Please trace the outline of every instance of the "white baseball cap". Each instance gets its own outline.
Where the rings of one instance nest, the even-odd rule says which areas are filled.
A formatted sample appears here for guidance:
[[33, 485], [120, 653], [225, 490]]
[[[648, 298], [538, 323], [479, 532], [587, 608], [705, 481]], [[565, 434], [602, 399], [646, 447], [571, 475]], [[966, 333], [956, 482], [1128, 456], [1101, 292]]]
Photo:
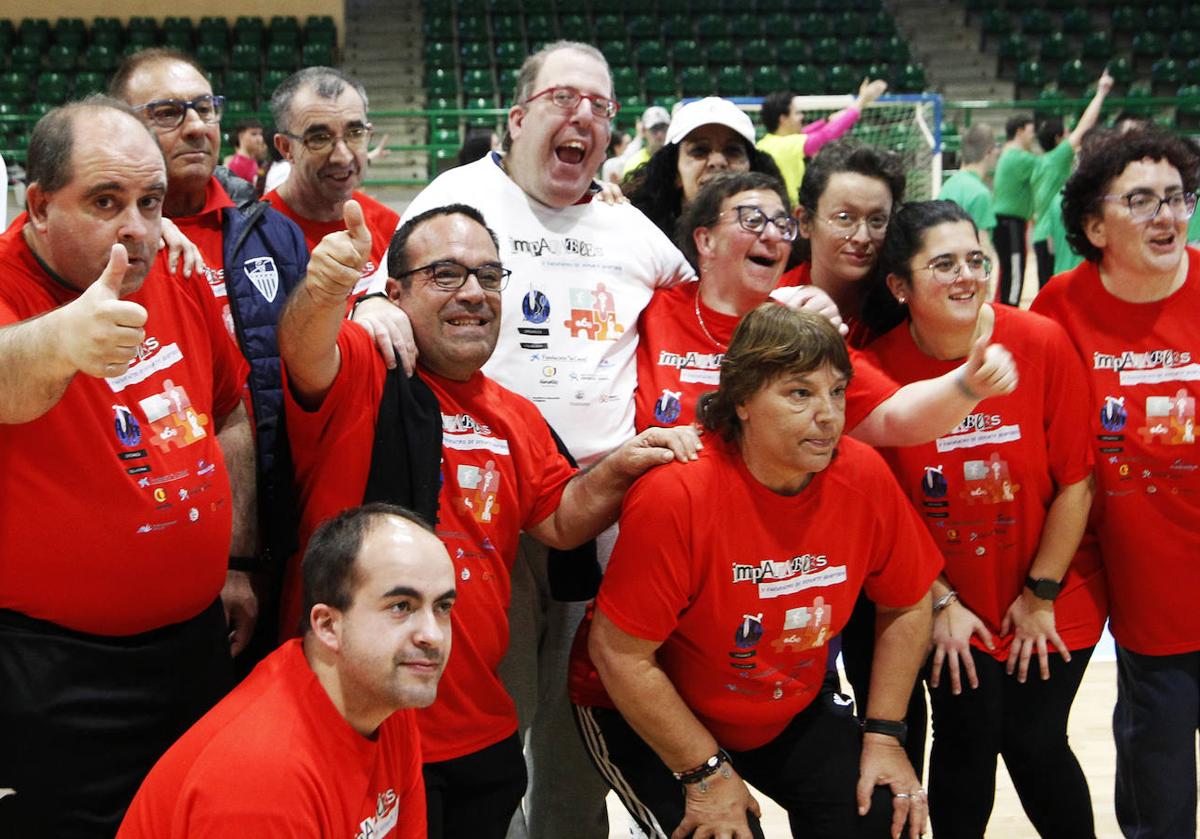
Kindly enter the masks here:
[[670, 115], [664, 107], [660, 106], [650, 106], [644, 112], [642, 118], [642, 124], [647, 129], [669, 125], [671, 121]]
[[753, 147], [755, 140], [755, 129], [749, 116], [729, 100], [718, 97], [708, 97], [682, 105], [676, 111], [667, 132], [666, 143], [677, 144], [695, 129], [708, 124], [719, 124], [729, 128], [742, 137]]

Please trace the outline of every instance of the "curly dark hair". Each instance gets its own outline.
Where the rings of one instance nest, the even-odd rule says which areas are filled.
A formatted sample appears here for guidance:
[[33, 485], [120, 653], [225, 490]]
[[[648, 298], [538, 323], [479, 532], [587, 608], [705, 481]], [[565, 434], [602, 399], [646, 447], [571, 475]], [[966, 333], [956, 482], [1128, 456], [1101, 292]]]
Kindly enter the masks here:
[[[817, 213], [817, 206], [833, 175], [845, 172], [853, 173], [883, 181], [889, 187], [894, 205], [903, 202], [906, 185], [906, 174], [902, 159], [896, 153], [870, 146], [856, 140], [839, 140], [828, 144], [807, 164], [798, 194], [797, 204], [811, 215]], [[799, 262], [811, 261], [811, 244], [803, 237], [797, 237], [794, 252]]]
[[[670, 238], [674, 238], [677, 224], [683, 209], [683, 192], [678, 183], [678, 159], [681, 146], [677, 143], [665, 145], [631, 176], [626, 192], [631, 203], [640, 210]], [[746, 143], [750, 171], [765, 174], [782, 180], [782, 174], [771, 156]]]
[[811, 312], [794, 310], [774, 302], [765, 302], [746, 314], [739, 323], [721, 363], [719, 389], [702, 395], [697, 410], [698, 419], [707, 430], [718, 433], [729, 442], [741, 437], [741, 421], [737, 414], [737, 406], [744, 403], [759, 390], [785, 374], [809, 372], [827, 364], [850, 379], [853, 370], [846, 345], [840, 334], [824, 316]]
[[722, 202], [730, 196], [749, 190], [771, 190], [778, 195], [786, 211], [790, 214], [791, 208], [784, 182], [777, 177], [757, 172], [723, 174], [707, 183], [684, 209], [678, 223], [675, 239], [677, 245], [691, 264], [697, 267], [699, 259], [693, 235], [694, 230], [701, 227], [709, 228], [716, 224]]
[[911, 283], [910, 260], [921, 249], [926, 230], [942, 224], [960, 222], [970, 223], [978, 239], [978, 230], [971, 216], [959, 205], [951, 201], [937, 200], [906, 204], [891, 217], [885, 239], [882, 245], [878, 268], [868, 279], [862, 310], [862, 319], [875, 335], [882, 335], [907, 319], [907, 307], [897, 301], [887, 284], [888, 274], [894, 274]]
[[1200, 157], [1190, 143], [1167, 130], [1148, 124], [1123, 132], [1112, 129], [1094, 129], [1086, 136], [1078, 157], [1078, 166], [1063, 188], [1062, 211], [1067, 240], [1073, 249], [1089, 261], [1099, 264], [1104, 253], [1088, 239], [1085, 230], [1087, 221], [1101, 213], [1102, 198], [1130, 164], [1141, 160], [1166, 161], [1180, 173], [1184, 192], [1194, 193], [1200, 181]]

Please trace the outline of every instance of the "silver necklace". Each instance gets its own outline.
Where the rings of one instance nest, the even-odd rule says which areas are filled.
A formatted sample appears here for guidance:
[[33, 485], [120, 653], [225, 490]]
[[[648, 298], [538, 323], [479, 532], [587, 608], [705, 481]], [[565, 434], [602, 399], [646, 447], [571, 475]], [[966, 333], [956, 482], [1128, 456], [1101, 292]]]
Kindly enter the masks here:
[[707, 328], [700, 311], [700, 291], [697, 287], [694, 310], [696, 318], [701, 329], [708, 339], [719, 349], [723, 352], [727, 350], [727, 345], [720, 342], [711, 334]]

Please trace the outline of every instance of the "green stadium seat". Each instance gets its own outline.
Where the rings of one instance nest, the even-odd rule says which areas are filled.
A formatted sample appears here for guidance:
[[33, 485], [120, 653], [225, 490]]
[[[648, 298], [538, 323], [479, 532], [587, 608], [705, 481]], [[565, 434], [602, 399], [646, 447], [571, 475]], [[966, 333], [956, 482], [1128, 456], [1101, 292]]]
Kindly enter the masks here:
[[267, 50], [266, 61], [266, 68], [289, 71], [295, 70], [297, 66], [297, 47], [284, 43], [272, 43]]
[[231, 69], [226, 75], [221, 93], [229, 99], [246, 100], [254, 100], [259, 92], [258, 78], [257, 74], [242, 70]]
[[0, 54], [5, 54], [15, 41], [16, 37], [15, 29], [11, 21], [7, 19], [0, 18]]
[[790, 88], [800, 95], [815, 95], [821, 93], [823, 88], [823, 79], [816, 67], [808, 64], [798, 64], [792, 67], [788, 75]]
[[640, 89], [640, 82], [636, 71], [633, 67], [625, 65], [611, 66], [616, 96], [620, 98], [637, 93]]
[[1156, 60], [1151, 69], [1151, 80], [1152, 92], [1157, 96], [1168, 96], [1173, 95], [1175, 91], [1184, 81], [1183, 69], [1177, 60], [1173, 58], [1166, 57]]
[[866, 21], [862, 15], [854, 11], [848, 10], [836, 15], [833, 22], [833, 31], [837, 33], [844, 38], [857, 36], [866, 34]]
[[724, 15], [708, 14], [700, 17], [696, 24], [696, 36], [704, 41], [710, 41], [728, 38], [730, 34], [728, 20]]
[[792, 38], [781, 41], [777, 48], [777, 57], [779, 62], [784, 65], [802, 64], [808, 62], [810, 56], [808, 42], [800, 38]]
[[501, 101], [505, 103], [510, 103], [515, 92], [517, 80], [519, 73], [518, 68], [506, 68], [498, 71], [498, 84]]
[[752, 66], [777, 64], [778, 60], [775, 44], [771, 41], [763, 38], [756, 38], [743, 42], [742, 47], [742, 54], [747, 64]]
[[461, 65], [465, 68], [490, 68], [491, 64], [490, 52], [486, 42], [466, 42], [461, 45], [460, 50]]
[[263, 76], [262, 87], [262, 91], [265, 99], [269, 99], [277, 87], [285, 81], [291, 74], [290, 72], [276, 69], [267, 69]]
[[262, 17], [240, 16], [235, 21], [232, 29], [233, 45], [249, 45], [257, 49], [261, 49], [263, 45], [265, 36], [265, 25]]
[[122, 51], [125, 54], [131, 54], [140, 50], [152, 48], [158, 45], [159, 41], [157, 33], [140, 30], [128, 32], [125, 42], [125, 45]]
[[675, 41], [672, 52], [673, 60], [677, 67], [688, 67], [701, 66], [706, 63], [706, 54], [696, 41], [689, 39]]
[[910, 52], [908, 44], [903, 38], [897, 35], [893, 35], [882, 42], [879, 49], [879, 56], [881, 60], [894, 65], [907, 63], [910, 58]]
[[74, 72], [78, 58], [78, 52], [75, 46], [57, 43], [47, 49], [45, 56], [45, 65], [46, 69], [59, 72]]
[[631, 65], [633, 61], [632, 53], [627, 42], [623, 40], [613, 40], [601, 43], [599, 47], [602, 53], [610, 65]]
[[750, 92], [750, 86], [746, 74], [739, 66], [727, 66], [719, 69], [716, 75], [716, 88], [718, 93], [723, 96], [745, 96]]
[[1043, 36], [1041, 45], [1040, 56], [1042, 61], [1050, 63], [1058, 63], [1073, 57], [1073, 51], [1063, 32], [1054, 32]]
[[458, 117], [447, 114], [437, 114], [436, 111], [449, 111], [458, 109], [457, 101], [452, 98], [435, 98], [427, 101], [426, 106], [428, 111], [435, 112], [430, 121], [432, 129], [458, 129]]
[[859, 36], [850, 41], [845, 50], [845, 58], [849, 63], [861, 65], [873, 63], [877, 56], [876, 42], [873, 38], [866, 36]]
[[270, 19], [268, 29], [268, 43], [284, 43], [299, 46], [301, 29], [299, 21], [295, 16], [275, 15]]
[[531, 45], [545, 41], [552, 41], [558, 37], [554, 17], [550, 15], [541, 14], [537, 15], [527, 15], [525, 22], [526, 35]]
[[447, 41], [426, 41], [424, 48], [424, 58], [426, 66], [445, 67], [453, 67], [455, 63], [455, 58], [453, 44]]
[[1059, 69], [1058, 78], [1059, 87], [1072, 95], [1079, 93], [1092, 81], [1091, 74], [1081, 60], [1075, 59], [1064, 62]]
[[680, 91], [684, 97], [701, 97], [710, 95], [716, 90], [712, 75], [705, 67], [689, 67], [680, 71], [678, 78]]
[[671, 56], [666, 46], [661, 41], [655, 40], [653, 41], [644, 41], [637, 44], [635, 48], [635, 59], [638, 67], [645, 67], [671, 63]]
[[[493, 109], [497, 106], [492, 99], [483, 97], [466, 100], [465, 109], [480, 111]], [[468, 125], [483, 127], [495, 127], [497, 120], [495, 116], [480, 114], [468, 115], [466, 119]]]
[[1030, 42], [1020, 33], [1011, 33], [1000, 40], [997, 46], [998, 55], [1002, 62], [1007, 61], [1015, 62], [1025, 60], [1030, 55]]
[[1114, 8], [1110, 15], [1110, 23], [1114, 33], [1135, 33], [1142, 27], [1138, 12], [1131, 6], [1120, 6]]
[[67, 74], [55, 72], [46, 72], [39, 75], [35, 83], [34, 94], [35, 100], [57, 105], [63, 103], [69, 98], [71, 87], [71, 78]]
[[459, 41], [486, 41], [488, 37], [488, 28], [486, 16], [460, 15], [458, 19], [457, 29]]
[[51, 29], [49, 20], [42, 18], [27, 18], [22, 20], [17, 30], [17, 40], [19, 44], [32, 47], [39, 50], [44, 50], [51, 42]]
[[878, 37], [889, 37], [896, 34], [896, 25], [892, 16], [887, 11], [881, 11], [869, 16], [867, 23], [867, 32], [872, 35]]
[[500, 15], [492, 18], [492, 35], [498, 41], [522, 41], [524, 37], [524, 29], [522, 19], [519, 15]]
[[1036, 36], [1045, 35], [1055, 30], [1056, 26], [1054, 18], [1044, 10], [1035, 8], [1024, 14], [1021, 18], [1021, 31], [1028, 36]]
[[861, 78], [853, 69], [846, 65], [840, 64], [834, 64], [825, 70], [825, 84], [827, 92], [832, 94], [849, 93], [853, 91], [857, 91]]
[[665, 40], [670, 42], [680, 39], [691, 39], [694, 29], [692, 17], [688, 15], [674, 14], [669, 14], [661, 17], [659, 27], [661, 37]]
[[[1144, 82], [1138, 82], [1131, 86], [1126, 95], [1126, 99], [1144, 99], [1149, 98], [1153, 95], [1148, 84]], [[1149, 116], [1154, 113], [1155, 105], [1137, 103], [1128, 105], [1125, 109], [1129, 112], [1141, 116]]]
[[759, 15], [751, 13], [744, 13], [733, 16], [729, 23], [729, 34], [733, 37], [740, 40], [751, 40], [763, 37], [762, 22]]
[[53, 32], [53, 43], [57, 45], [65, 45], [77, 50], [81, 49], [87, 37], [87, 28], [82, 18], [70, 18], [60, 17], [56, 22]]
[[763, 23], [763, 30], [766, 37], [781, 41], [795, 37], [797, 33], [794, 15], [777, 12], [765, 16]]
[[1191, 30], [1181, 30], [1170, 35], [1168, 43], [1168, 51], [1171, 56], [1184, 60], [1200, 54], [1200, 34]]
[[1018, 65], [1016, 73], [1016, 83], [1019, 89], [1018, 98], [1020, 98], [1020, 88], [1034, 88], [1039, 90], [1046, 85], [1047, 75], [1044, 67], [1039, 61], [1026, 61]]
[[422, 22], [422, 31], [426, 39], [451, 40], [454, 35], [454, 25], [448, 11], [446, 13], [430, 14], [425, 15]]
[[984, 43], [991, 39], [999, 38], [1010, 34], [1013, 30], [1012, 20], [1005, 10], [1000, 8], [992, 8], [981, 19], [981, 30]]
[[200, 43], [196, 48], [194, 54], [196, 61], [209, 72], [223, 72], [226, 62], [226, 51], [213, 44]]
[[834, 35], [832, 24], [832, 16], [825, 13], [809, 13], [802, 17], [798, 28], [801, 36], [806, 38], [813, 39]]
[[526, 54], [523, 42], [516, 40], [496, 42], [494, 52], [497, 68], [520, 67]]
[[225, 103], [222, 115], [222, 126], [228, 126], [230, 130], [240, 121], [254, 115], [257, 110], [253, 101], [249, 100], [227, 99]]
[[1186, 85], [1200, 85], [1200, 57], [1188, 59], [1184, 65], [1183, 72]]
[[1154, 59], [1164, 54], [1165, 48], [1162, 37], [1153, 31], [1141, 31], [1134, 36], [1132, 47], [1133, 57], [1144, 59]]
[[336, 41], [336, 24], [331, 16], [324, 16], [310, 15], [306, 20], [304, 27], [305, 42], [312, 40], [313, 36], [332, 42]]
[[619, 16], [610, 14], [599, 14], [594, 17], [594, 30], [596, 39], [602, 41], [613, 41], [617, 40], [624, 41], [626, 37], [624, 22]]
[[927, 80], [923, 69], [920, 65], [909, 63], [904, 66], [894, 79], [896, 91], [902, 93], [916, 93], [923, 92], [927, 86]]
[[842, 43], [837, 37], [827, 36], [818, 39], [814, 42], [811, 55], [813, 63], [830, 64], [839, 64], [842, 60]]
[[[184, 52], [191, 53], [194, 42], [194, 31], [189, 21], [176, 18], [164, 22], [162, 36], [164, 46]], [[168, 23], [172, 20], [176, 23]]]
[[206, 16], [201, 18], [196, 28], [197, 43], [217, 47], [223, 50], [228, 48], [229, 36], [227, 23], [223, 17]]
[[91, 71], [76, 72], [74, 83], [74, 97], [81, 98], [96, 93], [104, 93], [107, 89], [107, 74]]
[[763, 96], [775, 91], [784, 90], [788, 87], [787, 82], [779, 68], [775, 66], [758, 66], [751, 73], [751, 88], [755, 95]]
[[1179, 18], [1178, 9], [1173, 5], [1160, 4], [1152, 6], [1145, 10], [1144, 25], [1157, 32], [1166, 33], [1173, 31], [1177, 26]]
[[1123, 85], [1127, 85], [1133, 82], [1135, 75], [1133, 66], [1129, 59], [1123, 56], [1119, 56], [1111, 60], [1108, 65], [1109, 72], [1113, 77], [1116, 84]]
[[630, 38], [637, 40], [659, 39], [659, 27], [657, 17], [653, 15], [640, 14], [628, 17], [626, 27]]
[[249, 43], [238, 43], [233, 46], [229, 59], [229, 67], [234, 70], [249, 71], [256, 73], [261, 69], [262, 59], [262, 48]]
[[1115, 50], [1111, 35], [1107, 32], [1100, 31], [1087, 34], [1082, 41], [1081, 50], [1081, 57], [1092, 64], [1105, 63], [1113, 56]]
[[585, 15], [572, 14], [559, 17], [559, 27], [561, 35], [564, 39], [585, 42], [590, 42], [592, 35], [592, 28]]
[[642, 79], [646, 95], [652, 98], [658, 96], [674, 96], [676, 92], [676, 78], [670, 67], [663, 66], [644, 68]]
[[1200, 31], [1200, 3], [1193, 2], [1182, 7], [1178, 20], [1178, 27], [1181, 29], [1186, 29], [1194, 31]]
[[470, 69], [464, 71], [462, 80], [464, 96], [473, 98], [484, 97], [492, 98], [495, 94], [495, 85], [490, 70], [480, 69]]
[[466, 13], [476, 15], [487, 15], [490, 9], [490, 6], [487, 0], [457, 0], [456, 5], [460, 14]]
[[301, 50], [301, 65], [306, 66], [331, 66], [335, 64], [334, 47], [332, 43], [327, 44], [316, 41], [307, 41]]
[[741, 60], [741, 53], [732, 40], [724, 39], [707, 44], [704, 48], [707, 54], [708, 62], [710, 67], [718, 67], [724, 65], [738, 64]]
[[1061, 28], [1064, 33], [1073, 35], [1082, 36], [1088, 34], [1093, 28], [1090, 15], [1087, 9], [1082, 7], [1077, 7], [1066, 12], [1062, 18]]
[[433, 144], [457, 146], [461, 144], [460, 134], [457, 130], [451, 129], [436, 129], [431, 132], [430, 142]]

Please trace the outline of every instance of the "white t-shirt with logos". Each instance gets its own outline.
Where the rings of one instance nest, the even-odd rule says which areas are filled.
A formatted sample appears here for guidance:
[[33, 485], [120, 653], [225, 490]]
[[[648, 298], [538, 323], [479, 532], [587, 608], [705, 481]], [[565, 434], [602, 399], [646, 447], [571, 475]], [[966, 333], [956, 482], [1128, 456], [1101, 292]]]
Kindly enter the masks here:
[[636, 381], [637, 320], [656, 289], [695, 279], [694, 271], [671, 241], [633, 205], [591, 201], [558, 209], [545, 206], [526, 194], [502, 169], [494, 152], [475, 162], [443, 173], [418, 195], [404, 213], [402, 222], [428, 209], [460, 202], [478, 208], [499, 240], [500, 260], [513, 272], [503, 293], [501, 328], [496, 350], [482, 371], [491, 378], [534, 402], [583, 467], [591, 464], [634, 435], [634, 393]]

